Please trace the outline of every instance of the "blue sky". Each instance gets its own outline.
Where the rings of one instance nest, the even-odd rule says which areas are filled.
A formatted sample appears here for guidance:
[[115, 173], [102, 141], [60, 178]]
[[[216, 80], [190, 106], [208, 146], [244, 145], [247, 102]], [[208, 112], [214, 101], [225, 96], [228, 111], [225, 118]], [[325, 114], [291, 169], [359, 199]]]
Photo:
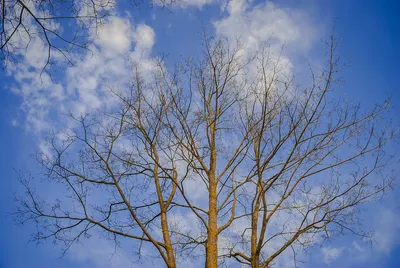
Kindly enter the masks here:
[[[341, 52], [344, 58], [348, 58], [352, 65], [342, 75], [346, 84], [339, 90], [348, 95], [350, 99], [370, 105], [391, 95], [394, 107], [392, 114], [394, 124], [400, 124], [400, 92], [398, 78], [400, 71], [400, 18], [397, 14], [400, 6], [396, 1], [350, 1], [284, 0], [280, 1], [256, 1], [248, 4], [245, 10], [239, 10], [249, 24], [261, 29], [258, 34], [265, 35], [278, 29], [282, 31], [278, 39], [287, 42], [289, 56], [295, 72], [301, 73], [301, 60], [307, 58], [318, 64], [320, 54], [321, 40], [329, 36], [334, 18], [336, 18], [336, 35], [342, 38]], [[74, 90], [79, 85], [90, 90], [92, 82], [85, 79], [85, 74], [92, 72], [85, 63], [101, 67], [102, 61], [95, 63], [83, 56], [79, 65], [55, 74], [56, 82], [42, 85], [33, 79], [17, 79], [27, 74], [21, 65], [7, 75], [5, 70], [0, 70], [0, 159], [1, 166], [0, 204], [0, 267], [10, 268], [39, 267], [115, 267], [126, 260], [114, 260], [107, 264], [112, 246], [96, 236], [83, 246], [77, 246], [66, 256], [60, 259], [59, 247], [49, 243], [38, 246], [27, 241], [35, 226], [15, 226], [11, 217], [6, 215], [14, 209], [13, 193], [20, 190], [14, 169], [36, 171], [36, 166], [31, 154], [43, 148], [41, 144], [45, 131], [51, 126], [59, 127], [58, 118], [64, 113], [51, 103], [71, 102], [65, 107], [72, 109], [89, 109], [101, 102], [89, 93], [80, 92], [80, 99], [61, 99], [57, 92], [51, 97], [48, 92], [58, 87]], [[180, 7], [173, 7], [170, 11], [144, 5], [137, 9], [121, 5], [112, 30], [128, 24], [125, 34], [130, 36], [121, 37], [118, 44], [106, 37], [100, 39], [97, 44], [108, 58], [103, 61], [118, 60], [119, 54], [113, 50], [116, 44], [121, 51], [127, 50], [134, 57], [150, 58], [160, 53], [167, 53], [167, 63], [173, 63], [200, 51], [201, 26], [212, 34], [217, 33], [229, 38], [234, 34], [250, 35], [257, 32], [236, 26], [230, 19], [234, 11], [221, 8], [221, 2], [196, 0]], [[400, 262], [400, 208], [398, 204], [399, 188], [364, 213], [365, 225], [376, 230], [377, 235], [376, 244], [371, 247], [346, 237], [339, 238], [322, 247], [313, 248], [306, 257], [307, 263], [305, 267], [389, 267], [398, 267]], [[29, 52], [22, 64], [35, 66], [41, 62], [35, 58], [43, 53], [39, 50]], [[299, 36], [291, 40], [290, 27], [296, 30]], [[37, 95], [28, 88], [43, 87]], [[283, 24], [277, 25], [272, 22], [280, 18]], [[123, 253], [121, 258], [129, 258], [129, 251]], [[255, 16], [255, 10], [261, 10], [261, 16]], [[104, 78], [106, 82], [116, 78], [112, 76]], [[116, 68], [124, 68], [119, 63], [115, 62]], [[44, 101], [48, 104], [38, 103], [39, 98]], [[257, 22], [263, 15], [268, 18]], [[65, 82], [72, 77], [77, 80]], [[104, 72], [97, 77], [104, 77]], [[65, 74], [71, 75], [66, 79]]]

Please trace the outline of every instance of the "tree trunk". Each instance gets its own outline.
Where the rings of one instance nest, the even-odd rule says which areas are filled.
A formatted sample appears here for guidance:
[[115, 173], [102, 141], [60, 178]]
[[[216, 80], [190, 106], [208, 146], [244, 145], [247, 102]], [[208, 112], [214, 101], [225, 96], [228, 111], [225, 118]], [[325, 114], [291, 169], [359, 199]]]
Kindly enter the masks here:
[[161, 223], [161, 228], [165, 245], [165, 249], [167, 254], [167, 260], [168, 258], [167, 267], [170, 268], [176, 268], [176, 263], [174, 251], [170, 235], [167, 214], [167, 208], [164, 199], [159, 180], [158, 172], [158, 166], [159, 160], [157, 150], [154, 144], [152, 144], [152, 148], [154, 155], [156, 164], [154, 166], [154, 177], [157, 194], [159, 202], [160, 209]]
[[218, 268], [218, 226], [217, 219], [218, 221], [217, 200], [217, 190], [216, 169], [216, 165], [217, 155], [215, 143], [215, 121], [210, 124], [211, 143], [210, 150], [211, 150], [210, 159], [210, 169], [208, 174], [209, 184], [209, 204], [208, 227], [208, 235], [206, 253], [206, 268]]
[[218, 268], [218, 236], [217, 213], [217, 194], [216, 187], [215, 183], [210, 183], [209, 192], [209, 205], [208, 234], [206, 253], [206, 268]]
[[253, 208], [252, 215], [252, 219], [251, 228], [252, 232], [251, 237], [251, 267], [254, 268], [259, 268], [259, 253], [257, 250], [257, 243], [258, 219], [260, 202], [260, 198], [258, 197], [257, 196], [256, 202]]
[[172, 245], [172, 243], [170, 237], [168, 225], [167, 216], [165, 211], [164, 210], [161, 214], [161, 219], [162, 231], [165, 244], [168, 261], [167, 266], [168, 264], [168, 268], [176, 268], [176, 264], [174, 252]]

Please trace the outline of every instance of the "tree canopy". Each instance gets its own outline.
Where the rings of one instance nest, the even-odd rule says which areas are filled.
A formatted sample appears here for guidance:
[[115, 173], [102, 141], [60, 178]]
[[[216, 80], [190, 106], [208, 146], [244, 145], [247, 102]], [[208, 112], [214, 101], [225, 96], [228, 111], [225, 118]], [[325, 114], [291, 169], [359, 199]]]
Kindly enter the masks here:
[[110, 99], [114, 102], [113, 108], [103, 107], [95, 113], [72, 117], [76, 124], [61, 135], [50, 136], [51, 153], [37, 155], [47, 181], [60, 184], [65, 194], [52, 201], [39, 194], [25, 175], [19, 177], [26, 190], [25, 195], [15, 198], [20, 205], [14, 215], [19, 222], [34, 221], [39, 228], [35, 236], [36, 241], [51, 240], [63, 243], [65, 250], [97, 229], [118, 246], [122, 241], [129, 241], [136, 254], [135, 261], [144, 257], [160, 259], [166, 267], [177, 267], [183, 261], [189, 259], [203, 261], [208, 268], [237, 265], [242, 265], [254, 268], [271, 267], [282, 254], [289, 254], [297, 265], [296, 252], [342, 234], [350, 234], [369, 238], [370, 234], [359, 226], [359, 208], [383, 194], [392, 187], [395, 175], [389, 166], [393, 157], [385, 151], [396, 134], [391, 128], [386, 116], [389, 100], [369, 109], [352, 103], [334, 92], [341, 82], [340, 77], [341, 66], [337, 41], [333, 35], [327, 42], [327, 59], [320, 69], [310, 68], [306, 85], [298, 85], [279, 55], [270, 49], [270, 44], [261, 42], [254, 53], [247, 53], [239, 40], [234, 44], [222, 38], [203, 38], [203, 53], [185, 61], [173, 68], [168, 67], [161, 58], [145, 68], [138, 62], [132, 64], [132, 76], [130, 88], [109, 88]]

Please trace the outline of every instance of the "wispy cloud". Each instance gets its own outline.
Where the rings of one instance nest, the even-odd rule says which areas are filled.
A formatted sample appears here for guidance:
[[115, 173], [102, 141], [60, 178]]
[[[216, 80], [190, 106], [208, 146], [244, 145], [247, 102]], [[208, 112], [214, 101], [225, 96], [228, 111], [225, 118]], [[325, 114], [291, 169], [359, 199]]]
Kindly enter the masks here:
[[342, 250], [341, 248], [329, 247], [323, 247], [321, 250], [323, 257], [323, 261], [325, 264], [329, 264], [334, 261], [341, 256], [342, 252]]

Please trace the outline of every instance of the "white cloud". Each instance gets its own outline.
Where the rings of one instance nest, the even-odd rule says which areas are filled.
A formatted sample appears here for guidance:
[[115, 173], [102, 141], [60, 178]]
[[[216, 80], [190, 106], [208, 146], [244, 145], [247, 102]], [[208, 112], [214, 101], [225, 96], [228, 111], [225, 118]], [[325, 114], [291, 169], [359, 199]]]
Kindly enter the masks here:
[[315, 39], [317, 30], [315, 26], [312, 25], [306, 12], [295, 9], [282, 8], [270, 2], [254, 6], [250, 6], [246, 0], [232, 0], [227, 3], [226, 8], [228, 15], [221, 19], [214, 22], [214, 24], [217, 34], [224, 36], [231, 40], [240, 37], [242, 41], [248, 50], [252, 51], [258, 47], [260, 41], [268, 41], [279, 49], [282, 44], [286, 43], [288, 46], [293, 45], [300, 54], [302, 49], [308, 49]]
[[97, 44], [98, 44], [103, 48], [103, 52], [110, 52], [125, 53], [130, 50], [131, 42], [132, 26], [128, 21], [118, 17], [112, 17], [108, 23], [98, 29], [97, 30], [97, 34], [98, 38], [95, 39]]
[[103, 239], [97, 238], [92, 238], [85, 240], [84, 244], [75, 244], [70, 248], [68, 257], [73, 261], [86, 263], [88, 261], [93, 264], [98, 268], [131, 267], [132, 263], [129, 256], [125, 256], [127, 255], [121, 249], [117, 248], [116, 254], [112, 254], [115, 250], [114, 245], [110, 244], [113, 243]]
[[390, 253], [392, 248], [400, 243], [400, 216], [392, 211], [387, 209], [382, 209], [375, 218], [375, 230], [374, 239], [376, 243], [376, 248], [379, 253], [388, 254]]
[[195, 176], [192, 178], [186, 179], [183, 183], [186, 194], [186, 195], [190, 197], [190, 200], [192, 200], [196, 202], [200, 202], [206, 200], [207, 200], [208, 196], [208, 191], [207, 191], [205, 183], [201, 180], [200, 176]]
[[150, 27], [144, 24], [139, 24], [136, 29], [136, 30], [133, 35], [137, 48], [144, 49], [149, 49], [154, 45], [155, 39], [155, 35], [154, 30]]
[[374, 230], [372, 244], [364, 244], [359, 241], [353, 241], [350, 246], [345, 249], [352, 253], [351, 258], [357, 261], [362, 262], [384, 258], [389, 255], [394, 247], [400, 244], [400, 216], [388, 208], [380, 205], [370, 207], [371, 212], [375, 211], [371, 214], [366, 214], [365, 218], [374, 220], [365, 223], [367, 228]]
[[191, 7], [191, 6], [195, 7], [200, 8], [207, 4], [209, 4], [213, 2], [213, 0], [183, 0], [181, 6], [184, 7]]
[[[185, 9], [188, 8], [196, 8], [200, 9], [204, 6], [210, 4], [217, 1], [213, 0], [182, 0], [180, 1], [173, 2], [172, 8], [173, 7], [177, 7]], [[169, 3], [169, 1], [157, 0], [155, 0], [154, 3], [155, 4], [160, 6], [164, 6], [164, 5]]]
[[342, 263], [346, 263], [346, 264], [354, 262], [359, 264], [373, 261], [379, 263], [389, 255], [394, 247], [400, 244], [400, 216], [387, 208], [380, 206], [372, 206], [371, 210], [376, 211], [372, 216], [367, 214], [365, 218], [374, 219], [366, 223], [366, 228], [372, 228], [375, 230], [372, 244], [366, 242], [369, 241], [360, 239], [349, 242], [346, 237], [335, 242], [335, 246], [323, 247], [320, 251], [322, 254], [322, 262], [329, 264], [337, 260], [336, 265], [338, 266]]
[[[285, 81], [296, 75], [297, 70], [308, 70], [308, 66], [304, 65], [304, 57], [308, 52], [315, 41], [316, 37], [319, 32], [319, 28], [312, 23], [309, 14], [303, 10], [291, 8], [284, 8], [269, 1], [258, 5], [252, 5], [252, 1], [240, 0], [231, 0], [221, 7], [225, 16], [213, 22], [217, 35], [227, 39], [231, 43], [235, 45], [239, 39], [239, 45], [244, 48], [239, 54], [245, 58], [252, 56], [262, 50], [267, 59], [266, 69], [274, 73], [275, 80]], [[259, 72], [259, 62], [255, 60], [245, 68], [248, 73], [247, 77], [251, 77]], [[272, 70], [279, 70], [277, 73]], [[297, 61], [300, 57], [302, 61]]]
[[[41, 140], [45, 133], [50, 130], [57, 132], [72, 126], [72, 121], [66, 120], [64, 116], [71, 112], [76, 116], [101, 107], [110, 107], [115, 103], [106, 85], [123, 88], [131, 79], [131, 61], [143, 61], [147, 66], [151, 64], [150, 54], [155, 41], [155, 34], [152, 28], [144, 24], [132, 25], [128, 20], [121, 17], [114, 16], [109, 18], [107, 23], [89, 34], [93, 35], [97, 34], [94, 44], [89, 47], [92, 52], [85, 55], [73, 55], [77, 62], [72, 66], [63, 66], [63, 71], [51, 77], [46, 73], [40, 73], [47, 60], [47, 47], [37, 36], [33, 36], [30, 46], [25, 54], [21, 54], [21, 64], [8, 69], [8, 74], [14, 78], [14, 82], [11, 88], [13, 92], [21, 96], [22, 100], [21, 107], [26, 114], [26, 120], [25, 124], [27, 129], [37, 133], [38, 143], [42, 144]], [[63, 60], [56, 52], [53, 59], [61, 65]], [[152, 70], [148, 66], [146, 70]], [[65, 120], [60, 120], [61, 116]]]
[[342, 252], [342, 250], [341, 248], [329, 247], [323, 247], [321, 250], [321, 251], [323, 255], [323, 262], [327, 264], [329, 264], [331, 263], [341, 256]]
[[227, 3], [227, 8], [228, 12], [232, 15], [235, 15], [240, 13], [244, 11], [247, 5], [247, 4], [246, 0], [231, 0], [233, 1], [229, 1], [228, 5]]
[[357, 241], [353, 241], [352, 244], [353, 248], [358, 252], [363, 253], [361, 252], [365, 252], [365, 248], [362, 247]]

